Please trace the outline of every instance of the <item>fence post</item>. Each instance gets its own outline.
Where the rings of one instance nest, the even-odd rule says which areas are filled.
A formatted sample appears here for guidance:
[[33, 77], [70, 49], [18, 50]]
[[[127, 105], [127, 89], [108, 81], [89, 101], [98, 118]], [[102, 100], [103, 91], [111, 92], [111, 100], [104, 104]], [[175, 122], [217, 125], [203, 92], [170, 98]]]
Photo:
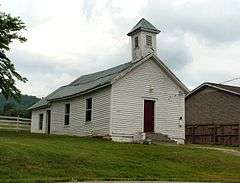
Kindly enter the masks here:
[[238, 136], [237, 137], [238, 139], [237, 144], [238, 142], [237, 146], [240, 147], [240, 122], [239, 125], [237, 127], [237, 134]]
[[238, 144], [239, 142], [238, 146], [240, 147], [240, 124], [239, 122], [238, 129]]
[[217, 125], [213, 124], [213, 129], [212, 133], [213, 139], [213, 144], [216, 144], [216, 126]]
[[192, 129], [192, 142], [194, 145], [195, 141], [195, 126], [193, 124]]
[[19, 130], [19, 114], [17, 117], [17, 133]]

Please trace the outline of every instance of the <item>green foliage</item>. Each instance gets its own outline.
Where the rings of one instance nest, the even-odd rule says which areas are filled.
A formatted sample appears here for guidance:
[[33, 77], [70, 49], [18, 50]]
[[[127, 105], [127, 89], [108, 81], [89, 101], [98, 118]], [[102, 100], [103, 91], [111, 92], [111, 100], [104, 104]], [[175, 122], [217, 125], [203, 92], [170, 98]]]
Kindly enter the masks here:
[[44, 135], [30, 134], [25, 132], [19, 133], [8, 131], [9, 132], [0, 131], [0, 182], [63, 182], [87, 180], [163, 180], [178, 181], [235, 182], [239, 182], [240, 178], [239, 169], [240, 171], [240, 157], [219, 151], [202, 148], [197, 148], [192, 145], [172, 145], [168, 144], [160, 145], [147, 145], [116, 143], [100, 139], [50, 135]]
[[25, 24], [21, 21], [19, 17], [12, 17], [11, 15], [0, 12], [0, 90], [6, 99], [7, 98], [12, 97], [16, 99], [19, 99], [21, 91], [16, 87], [16, 80], [18, 80], [22, 82], [26, 82], [28, 80], [27, 79], [21, 76], [16, 70], [14, 65], [10, 59], [6, 56], [6, 51], [10, 50], [9, 44], [13, 42], [15, 40], [22, 42], [26, 41], [26, 38], [20, 35], [19, 34], [20, 31], [25, 29]]
[[29, 118], [31, 117], [30, 113], [27, 109], [35, 103], [39, 101], [40, 99], [34, 96], [22, 95], [21, 96], [19, 99], [19, 100], [17, 103], [13, 98], [9, 98], [7, 101], [5, 98], [1, 93], [0, 95], [0, 115], [11, 116], [17, 116]]

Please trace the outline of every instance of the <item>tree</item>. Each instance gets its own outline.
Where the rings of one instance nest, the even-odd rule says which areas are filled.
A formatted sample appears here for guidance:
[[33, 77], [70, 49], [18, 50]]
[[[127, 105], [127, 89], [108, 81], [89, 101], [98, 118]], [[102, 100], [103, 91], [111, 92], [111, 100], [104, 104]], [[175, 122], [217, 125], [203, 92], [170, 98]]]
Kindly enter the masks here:
[[5, 104], [3, 108], [3, 111], [6, 116], [17, 116], [18, 115], [17, 112], [15, 104], [10, 102], [9, 102], [5, 103]]
[[26, 82], [27, 80], [26, 78], [21, 76], [16, 70], [14, 65], [10, 59], [6, 56], [6, 52], [10, 50], [9, 44], [13, 42], [15, 40], [17, 40], [21, 42], [25, 42], [26, 38], [18, 34], [21, 30], [25, 30], [26, 28], [25, 24], [21, 21], [19, 17], [13, 17], [9, 14], [4, 13], [0, 11], [0, 90], [6, 99], [10, 98], [11, 97], [15, 99], [19, 99], [21, 93], [19, 89], [16, 86], [16, 80], [18, 80], [22, 82]]

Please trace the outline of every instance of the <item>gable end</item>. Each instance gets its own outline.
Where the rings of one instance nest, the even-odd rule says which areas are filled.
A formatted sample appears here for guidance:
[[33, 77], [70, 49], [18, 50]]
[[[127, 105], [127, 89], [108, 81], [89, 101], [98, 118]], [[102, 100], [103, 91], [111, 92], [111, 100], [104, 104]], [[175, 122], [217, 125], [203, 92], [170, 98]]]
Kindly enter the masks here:
[[180, 87], [185, 94], [188, 94], [189, 92], [188, 88], [179, 80], [176, 76], [157, 56], [152, 53], [148, 55], [141, 60], [137, 62], [131, 67], [122, 72], [116, 77], [112, 80], [111, 84], [115, 83], [115, 82], [123, 77], [137, 67], [141, 65], [148, 60], [151, 59], [170, 77], [173, 81], [176, 84]]

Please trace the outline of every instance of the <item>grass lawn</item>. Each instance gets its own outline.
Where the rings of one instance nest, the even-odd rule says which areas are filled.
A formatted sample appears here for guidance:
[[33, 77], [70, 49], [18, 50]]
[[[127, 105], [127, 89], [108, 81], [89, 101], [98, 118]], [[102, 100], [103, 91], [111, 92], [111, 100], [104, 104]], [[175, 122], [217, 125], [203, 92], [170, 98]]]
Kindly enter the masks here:
[[122, 144], [100, 139], [72, 137], [67, 136], [43, 135], [31, 134], [24, 132], [19, 133], [7, 131], [0, 131], [0, 182], [5, 182], [9, 181], [18, 182], [45, 182], [83, 180], [167, 180], [190, 181], [211, 181], [240, 182], [240, 156], [234, 156], [230, 154], [214, 150], [195, 148], [191, 145], [182, 146], [172, 145], [151, 145], [129, 144]]

